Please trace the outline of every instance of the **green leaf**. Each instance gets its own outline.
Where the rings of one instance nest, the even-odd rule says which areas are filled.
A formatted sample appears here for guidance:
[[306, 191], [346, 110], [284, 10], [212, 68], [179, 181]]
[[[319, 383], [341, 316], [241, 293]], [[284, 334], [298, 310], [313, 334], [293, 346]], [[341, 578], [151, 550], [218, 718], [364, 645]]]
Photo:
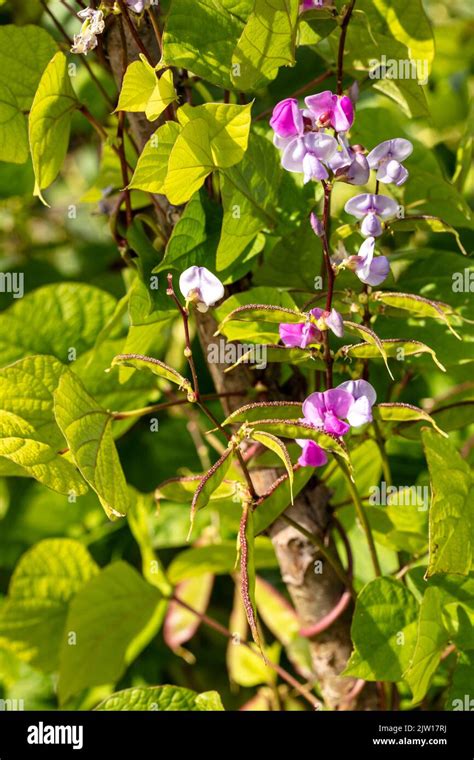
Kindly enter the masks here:
[[[372, 25], [372, 19], [362, 11], [357, 10], [353, 13], [347, 32], [345, 47], [345, 70], [363, 77], [369, 75], [368, 81], [374, 88], [394, 101], [408, 117], [430, 116], [423, 87], [417, 79], [424, 80], [426, 72], [421, 70], [416, 72], [415, 79], [411, 76], [395, 78], [389, 67], [391, 61], [400, 62], [409, 61], [410, 55], [406, 45], [390, 36], [392, 30], [387, 30], [386, 34]], [[339, 35], [331, 35], [329, 39], [332, 51], [324, 56], [329, 60], [336, 60]], [[380, 74], [375, 69], [374, 62], [379, 63], [387, 61], [388, 72], [383, 77], [383, 66]], [[365, 4], [369, 14], [373, 4]]]
[[433, 318], [442, 320], [454, 336], [461, 340], [460, 336], [456, 333], [450, 323], [449, 318], [454, 313], [452, 308], [448, 305], [437, 301], [433, 301], [418, 295], [402, 293], [376, 292], [372, 296], [375, 301], [380, 302], [392, 308], [406, 310], [415, 316]]
[[[431, 415], [442, 429], [447, 432], [461, 429], [469, 425], [474, 423], [474, 401], [467, 400], [437, 408], [431, 412]], [[420, 438], [423, 427], [421, 423], [416, 423], [409, 426], [402, 427], [399, 432], [405, 438], [416, 440]]]
[[447, 434], [439, 428], [436, 422], [428, 413], [421, 409], [410, 404], [400, 403], [383, 403], [378, 405], [373, 408], [374, 416], [384, 422], [412, 422], [418, 420], [422, 420], [427, 422], [442, 436], [447, 437]]
[[[205, 574], [212, 573], [218, 575], [234, 573], [236, 562], [236, 546], [234, 541], [223, 541], [223, 543], [188, 549], [177, 555], [172, 561], [167, 570], [168, 578], [173, 584], [177, 584], [185, 580]], [[256, 569], [269, 568], [275, 568], [278, 564], [271, 541], [267, 538], [260, 537], [255, 540], [255, 565]]]
[[29, 138], [35, 176], [35, 194], [42, 198], [41, 191], [49, 186], [56, 178], [67, 154], [71, 124], [73, 113], [79, 106], [69, 77], [67, 57], [59, 51], [51, 60], [42, 76], [32, 104], [29, 119]]
[[214, 103], [206, 103], [200, 106], [192, 107], [185, 105], [180, 108], [177, 114], [179, 122], [184, 126], [193, 121], [198, 121], [202, 119], [207, 123], [212, 158], [214, 166], [223, 169], [230, 168], [241, 161], [248, 147], [252, 103], [245, 105]]
[[282, 175], [282, 170], [278, 154], [273, 145], [265, 138], [252, 134], [249, 139], [248, 148], [241, 162], [236, 165], [221, 172], [221, 193], [224, 212], [221, 235], [217, 252], [217, 270], [221, 271], [235, 262], [258, 233], [264, 229], [275, 227], [278, 221], [275, 212]]
[[[376, 542], [398, 552], [403, 551], [418, 555], [425, 553], [428, 546], [428, 517], [429, 499], [423, 487], [409, 486], [403, 488], [392, 487], [393, 491], [387, 486], [387, 506], [365, 507], [366, 511]], [[369, 497], [369, 504], [373, 503]]]
[[144, 58], [129, 64], [123, 80], [122, 87], [116, 111], [139, 112], [145, 112], [148, 120], [155, 121], [171, 103], [175, 101], [177, 96], [174, 87], [172, 70], [168, 69], [158, 76], [156, 71]]
[[[168, 64], [188, 69], [197, 75], [220, 87], [228, 88], [232, 87], [231, 78], [231, 68], [233, 52], [244, 26], [243, 21], [239, 18], [240, 10], [236, 3], [222, 0], [181, 0], [172, 3], [163, 37], [163, 51], [164, 61]], [[230, 11], [235, 10], [235, 15]]]
[[449, 633], [440, 623], [442, 616], [444, 596], [440, 589], [428, 587], [424, 595], [421, 605], [416, 636], [416, 644], [410, 664], [403, 677], [408, 684], [413, 694], [413, 703], [417, 705], [424, 697], [429, 687], [432, 678], [438, 667], [442, 653], [449, 639]]
[[156, 634], [162, 622], [165, 606], [158, 590], [145, 582], [135, 569], [122, 560], [109, 565], [83, 587], [71, 603], [66, 624], [66, 631], [74, 632], [76, 636], [75, 644], [71, 645], [67, 639], [63, 640], [60, 656], [59, 689], [60, 700], [62, 705], [71, 697], [90, 687], [116, 683], [122, 676], [126, 668], [142, 651]]
[[28, 146], [28, 137], [27, 126], [25, 117], [20, 108], [16, 97], [6, 83], [0, 81], [0, 160], [20, 164], [24, 164], [27, 160], [29, 155]]
[[[404, 360], [407, 356], [419, 356], [420, 354], [427, 353], [432, 357], [434, 363], [445, 373], [446, 369], [437, 358], [436, 354], [430, 347], [419, 341], [414, 340], [394, 339], [382, 339], [381, 342], [387, 357], [396, 357], [399, 361], [402, 356]], [[380, 350], [373, 344], [364, 342], [359, 344], [347, 345], [340, 348], [337, 352], [335, 358], [344, 357], [366, 359], [381, 358]]]
[[280, 66], [293, 66], [295, 62], [295, 45], [299, 6], [299, 0], [256, 0], [251, 14], [234, 51], [232, 59], [232, 80], [235, 87], [240, 90], [245, 91], [257, 89], [276, 77]]
[[206, 178], [215, 168], [213, 161], [207, 123], [204, 119], [196, 119], [187, 123], [178, 136], [171, 150], [168, 166], [168, 170], [163, 190], [171, 204], [180, 205], [188, 201], [192, 196], [203, 184]]
[[[172, 478], [160, 484], [156, 490], [155, 495], [157, 499], [164, 499], [175, 502], [182, 503], [188, 503], [195, 493], [202, 480], [202, 476], [198, 475], [187, 476]], [[210, 500], [227, 499], [232, 497], [236, 492], [237, 481], [227, 480], [223, 480], [210, 496]]]
[[111, 519], [125, 515], [129, 505], [129, 495], [126, 482], [112, 435], [110, 414], [105, 410], [88, 394], [80, 380], [71, 371], [65, 371], [54, 394], [56, 420], [66, 439], [74, 461], [84, 478], [96, 493], [107, 515]]
[[233, 321], [248, 321], [267, 322], [273, 324], [278, 324], [283, 322], [292, 323], [299, 323], [304, 322], [306, 315], [298, 311], [284, 307], [269, 305], [245, 304], [234, 309], [220, 322], [218, 329], [219, 334], [228, 322]]
[[95, 708], [96, 710], [121, 711], [220, 711], [224, 710], [219, 694], [213, 690], [199, 694], [189, 689], [176, 686], [165, 685], [154, 687], [136, 687], [117, 692], [108, 697]]
[[[31, 354], [45, 354], [54, 356], [66, 364], [73, 358], [78, 358], [94, 346], [97, 336], [112, 315], [116, 305], [116, 299], [108, 293], [86, 284], [72, 283], [55, 283], [37, 289], [18, 300], [3, 313], [0, 322], [0, 345], [1, 365], [4, 366]], [[27, 323], [29, 330], [24, 330]]]
[[344, 320], [344, 327], [349, 333], [354, 334], [362, 338], [366, 342], [375, 347], [379, 352], [384, 361], [385, 365], [390, 376], [394, 380], [393, 376], [388, 364], [386, 351], [384, 345], [379, 337], [369, 328], [363, 325]]
[[178, 118], [184, 126], [176, 140], [170, 154], [164, 191], [171, 203], [178, 205], [188, 201], [202, 185], [205, 179], [214, 169], [231, 167], [241, 160], [247, 148], [250, 125], [250, 111], [252, 104], [241, 106], [229, 104], [216, 104], [210, 103], [195, 108], [183, 107], [178, 111]]
[[226, 368], [224, 372], [230, 372], [239, 365], [249, 363], [251, 368], [262, 369], [259, 358], [259, 350], [262, 357], [261, 363], [269, 364], [272, 363], [280, 363], [299, 364], [309, 362], [313, 362], [313, 369], [325, 369], [326, 366], [323, 354], [314, 347], [305, 349], [296, 348], [292, 348], [280, 345], [268, 345], [258, 346], [258, 344], [253, 346], [243, 353], [234, 364]]
[[456, 711], [472, 710], [474, 706], [473, 698], [471, 694], [474, 677], [474, 651], [467, 652], [459, 652], [456, 667], [452, 676], [452, 680], [445, 703], [445, 709]]
[[207, 473], [202, 478], [194, 494], [191, 506], [191, 521], [190, 531], [191, 533], [196, 513], [207, 505], [211, 497], [223, 481], [230, 467], [232, 460], [232, 456], [234, 452], [232, 448], [227, 448], [220, 458], [212, 465]]
[[98, 568], [87, 550], [80, 542], [65, 538], [43, 540], [27, 551], [21, 558], [11, 579], [8, 596], [0, 611], [0, 647], [4, 645], [22, 659], [43, 670], [50, 672], [57, 669], [59, 649], [64, 638], [64, 630], [69, 603], [83, 585], [98, 573]]
[[293, 467], [289, 453], [284, 443], [277, 437], [267, 432], [263, 432], [258, 430], [252, 430], [251, 439], [256, 441], [272, 451], [280, 458], [284, 465], [288, 475], [288, 480], [290, 487], [291, 504], [293, 504], [293, 483], [294, 479], [293, 472]]
[[409, 58], [421, 61], [427, 61], [429, 66], [433, 60], [435, 54], [433, 33], [429, 19], [424, 9], [422, 0], [362, 0], [361, 8], [367, 13], [372, 24], [377, 24], [384, 32], [405, 45], [408, 49]]
[[449, 441], [438, 436], [433, 431], [423, 430], [422, 439], [431, 479], [433, 496], [429, 516], [429, 543], [430, 551], [428, 568], [426, 574], [428, 578], [439, 573], [458, 573], [466, 576], [471, 569], [474, 546], [474, 482], [469, 466]]
[[3, 25], [0, 30], [0, 161], [22, 164], [26, 162], [29, 154], [28, 143], [27, 118], [25, 114], [30, 108], [44, 68], [57, 50], [57, 45], [48, 33], [40, 27], [29, 25], [24, 26], [10, 25]]
[[306, 423], [301, 421], [272, 419], [268, 419], [247, 423], [250, 430], [257, 429], [264, 432], [269, 432], [282, 437], [292, 439], [301, 438], [315, 441], [319, 445], [324, 449], [330, 452], [338, 454], [345, 460], [349, 461], [348, 454], [343, 440], [317, 429]]
[[0, 394], [3, 410], [12, 413], [28, 422], [41, 437], [45, 441], [51, 446], [60, 449], [65, 447], [64, 438], [54, 419], [54, 402], [53, 395], [65, 367], [55, 357], [43, 356], [31, 356], [18, 361], [0, 371]]
[[163, 193], [167, 174], [169, 157], [172, 149], [180, 132], [180, 126], [175, 122], [166, 122], [152, 135], [146, 144], [139, 158], [133, 175], [129, 185], [130, 189], [139, 189], [153, 193]]
[[302, 404], [297, 402], [273, 401], [275, 402], [263, 402], [247, 404], [239, 408], [233, 412], [224, 420], [223, 425], [247, 422], [254, 422], [259, 420], [278, 419], [288, 420], [293, 418], [297, 420], [302, 417]]
[[114, 357], [111, 367], [124, 366], [132, 367], [139, 370], [148, 370], [155, 375], [175, 384], [186, 393], [190, 401], [195, 400], [190, 381], [185, 378], [175, 370], [161, 361], [152, 357], [149, 357], [136, 354], [121, 354]]
[[0, 463], [2, 457], [14, 465], [13, 471], [9, 470], [4, 474], [32, 477], [53, 490], [66, 495], [72, 493], [79, 495], [85, 493], [87, 489], [83, 481], [72, 464], [54, 448], [44, 441], [41, 436], [28, 421], [12, 413], [5, 411], [0, 411]]
[[448, 233], [453, 235], [460, 250], [465, 256], [469, 255], [462, 244], [460, 236], [456, 229], [438, 217], [429, 215], [419, 216], [408, 216], [391, 221], [388, 226], [395, 232], [400, 231], [420, 230], [435, 233]]
[[415, 598], [402, 582], [388, 577], [375, 579], [365, 586], [358, 596], [351, 630], [351, 634], [354, 645], [354, 651], [343, 675], [371, 681], [399, 681], [408, 665], [415, 645], [418, 611], [418, 605]]
[[214, 580], [213, 574], [209, 573], [184, 581], [176, 587], [174, 594], [179, 600], [184, 602], [200, 614], [197, 615], [190, 611], [175, 600], [170, 601], [163, 628], [163, 637], [166, 644], [173, 650], [179, 650], [182, 645], [193, 638], [201, 622], [199, 615], [205, 614], [210, 601]]

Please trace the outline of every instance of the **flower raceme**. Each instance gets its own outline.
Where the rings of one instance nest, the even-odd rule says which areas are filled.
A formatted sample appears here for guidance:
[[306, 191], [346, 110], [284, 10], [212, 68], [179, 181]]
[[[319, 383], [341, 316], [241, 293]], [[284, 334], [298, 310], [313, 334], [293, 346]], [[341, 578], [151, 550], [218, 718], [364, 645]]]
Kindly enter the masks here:
[[330, 312], [315, 308], [309, 312], [307, 320], [303, 323], [283, 323], [279, 325], [279, 331], [280, 337], [284, 345], [288, 347], [292, 347], [307, 348], [310, 344], [321, 343], [323, 339], [322, 332], [329, 329], [338, 337], [342, 337], [344, 333], [344, 329], [342, 316], [333, 308]]
[[205, 312], [224, 296], [224, 287], [221, 281], [211, 272], [207, 268], [194, 265], [188, 268], [181, 275], [179, 281], [179, 288], [187, 303], [193, 302], [199, 311]]
[[[372, 385], [365, 380], [345, 381], [336, 388], [321, 392], [312, 393], [303, 403], [303, 421], [318, 429], [332, 435], [343, 436], [353, 427], [357, 427], [372, 421], [372, 408], [376, 400], [376, 392]], [[305, 439], [296, 439], [296, 443], [302, 447], [302, 453], [298, 461], [301, 466], [321, 466], [327, 463], [327, 456], [325, 451], [313, 441], [309, 441]]]
[[[274, 133], [274, 143], [282, 152], [282, 166], [289, 171], [304, 174], [304, 183], [313, 180], [328, 180], [330, 169], [335, 178], [356, 185], [366, 184], [370, 175], [369, 165], [363, 149], [359, 146], [350, 146], [344, 133], [351, 127], [354, 119], [354, 112], [351, 99], [347, 96], [339, 96], [328, 91], [305, 98], [306, 109], [300, 109], [297, 99], [289, 98], [278, 103], [274, 108], [270, 123]], [[337, 138], [327, 132], [328, 128], [334, 130]]]

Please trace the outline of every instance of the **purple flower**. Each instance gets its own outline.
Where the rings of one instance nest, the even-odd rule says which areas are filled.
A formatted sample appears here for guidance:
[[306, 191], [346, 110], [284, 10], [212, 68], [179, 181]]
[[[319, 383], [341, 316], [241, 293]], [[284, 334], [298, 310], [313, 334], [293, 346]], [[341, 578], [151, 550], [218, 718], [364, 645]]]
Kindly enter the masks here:
[[[357, 427], [372, 421], [372, 408], [377, 398], [375, 390], [371, 384], [364, 380], [342, 382], [337, 388], [321, 393], [317, 392], [310, 395], [303, 404], [304, 421], [316, 428], [330, 434], [340, 436], [346, 434], [351, 427]], [[325, 451], [314, 442], [303, 439], [296, 439], [296, 443], [302, 447], [303, 451], [298, 461], [301, 466], [321, 466], [327, 463], [327, 456]], [[342, 420], [347, 418], [349, 425]]]
[[198, 310], [203, 311], [207, 311], [208, 307], [212, 306], [224, 296], [224, 286], [218, 278], [205, 267], [192, 266], [181, 274], [179, 281], [180, 290], [187, 301], [192, 301], [196, 303]]
[[298, 106], [298, 101], [293, 98], [289, 98], [278, 103], [275, 107], [270, 121], [270, 125], [278, 137], [284, 138], [300, 136], [304, 133], [304, 125], [302, 113]]
[[303, 173], [305, 185], [310, 180], [320, 180], [329, 178], [328, 171], [322, 162], [327, 161], [334, 153], [337, 147], [336, 140], [331, 136], [322, 132], [307, 132], [303, 136], [295, 138], [288, 142], [284, 150], [281, 163], [284, 168], [291, 172]]
[[354, 185], [363, 185], [367, 183], [370, 175], [370, 169], [367, 159], [362, 151], [350, 146], [344, 135], [338, 135], [339, 148], [329, 160], [328, 165], [334, 173], [336, 178]]
[[380, 219], [386, 219], [396, 215], [398, 207], [396, 201], [384, 195], [360, 194], [350, 199], [345, 205], [345, 211], [359, 219], [363, 219], [361, 226], [361, 233], [367, 237], [371, 236], [376, 237], [382, 234], [382, 227]]
[[347, 433], [351, 426], [341, 419], [346, 417], [354, 401], [353, 395], [343, 389], [331, 389], [322, 393], [318, 392], [313, 393], [303, 402], [303, 413], [305, 422], [332, 435], [341, 436]]
[[324, 237], [325, 233], [324, 227], [322, 222], [320, 218], [313, 213], [311, 213], [310, 220], [311, 225], [314, 232], [320, 238]]
[[302, 447], [302, 453], [297, 462], [302, 466], [318, 467], [327, 464], [328, 458], [326, 453], [318, 444], [313, 441], [305, 439], [296, 439], [296, 443]]
[[339, 96], [334, 94], [330, 91], [323, 92], [306, 98], [305, 102], [316, 122], [319, 127], [332, 127], [338, 132], [345, 132], [352, 126], [354, 119], [354, 111], [352, 102], [348, 96]]
[[332, 5], [332, 0], [317, 0], [303, 0], [300, 4], [300, 12], [315, 9], [322, 8], [326, 5]]
[[400, 187], [408, 178], [408, 172], [401, 162], [409, 156], [413, 150], [413, 146], [411, 142], [403, 138], [397, 138], [380, 143], [370, 152], [367, 158], [370, 168], [377, 170], [376, 179], [383, 183], [393, 183]]
[[280, 337], [284, 345], [288, 347], [296, 347], [305, 348], [314, 343], [321, 343], [323, 339], [322, 332], [329, 329], [338, 337], [342, 337], [344, 333], [344, 326], [342, 316], [334, 309], [329, 312], [318, 308], [314, 308], [309, 312], [307, 320], [303, 323], [283, 323], [279, 325], [279, 331]]
[[364, 424], [372, 421], [372, 408], [376, 401], [377, 396], [375, 390], [371, 384], [366, 381], [362, 380], [347, 381], [339, 385], [337, 389], [342, 392], [346, 392], [351, 395], [353, 401], [347, 413], [346, 417], [351, 426], [358, 427]]
[[344, 329], [343, 318], [334, 308], [330, 312], [317, 308], [313, 308], [310, 313], [313, 318], [317, 320], [317, 324], [322, 330], [329, 329], [338, 337], [343, 337]]
[[390, 265], [386, 256], [380, 256], [374, 259], [375, 247], [375, 237], [368, 237], [361, 246], [357, 255], [350, 258], [349, 266], [354, 270], [358, 278], [365, 284], [373, 286], [381, 284], [386, 278], [390, 271]]
[[316, 325], [308, 320], [304, 323], [297, 324], [287, 323], [283, 323], [279, 325], [279, 335], [284, 345], [288, 347], [293, 347], [306, 348], [311, 344], [316, 343], [320, 343], [322, 338], [321, 334]]

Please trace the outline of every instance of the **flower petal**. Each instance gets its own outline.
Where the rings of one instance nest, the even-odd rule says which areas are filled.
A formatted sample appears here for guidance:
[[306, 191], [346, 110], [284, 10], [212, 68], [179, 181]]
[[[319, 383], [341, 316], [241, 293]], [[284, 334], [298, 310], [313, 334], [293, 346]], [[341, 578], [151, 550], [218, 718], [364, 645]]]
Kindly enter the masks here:
[[370, 405], [373, 405], [377, 399], [377, 395], [375, 389], [368, 381], [362, 379], [356, 380], [346, 381], [340, 384], [337, 389], [345, 391], [352, 395], [355, 400], [364, 397], [368, 398]]
[[186, 299], [193, 290], [198, 293], [200, 300], [208, 306], [212, 306], [224, 296], [224, 287], [220, 280], [205, 267], [193, 266], [183, 272], [180, 277], [179, 282], [180, 291]]
[[353, 197], [346, 202], [344, 209], [346, 212], [358, 218], [363, 218], [369, 211], [372, 207], [372, 194], [363, 193]]
[[306, 153], [306, 149], [303, 138], [297, 137], [289, 143], [283, 153], [281, 161], [282, 166], [288, 171], [301, 173], [303, 170], [303, 163]]
[[352, 126], [354, 119], [354, 110], [352, 102], [348, 96], [337, 97], [337, 99], [333, 111], [333, 118], [331, 123], [337, 132], [346, 132]]
[[345, 418], [350, 407], [354, 400], [352, 394], [343, 389], [337, 388], [335, 389], [331, 389], [323, 393], [327, 412], [331, 412], [338, 417]]
[[373, 418], [372, 413], [372, 407], [367, 397], [363, 396], [355, 401], [348, 413], [347, 418], [352, 427], [358, 427], [372, 421]]
[[330, 313], [325, 320], [326, 324], [337, 337], [343, 337], [344, 333], [344, 326], [343, 319], [340, 313], [333, 308]]
[[326, 452], [313, 441], [311, 441], [300, 439], [295, 440], [303, 449], [302, 453], [297, 462], [302, 466], [318, 467], [327, 464], [328, 458]]
[[312, 112], [316, 119], [318, 119], [325, 114], [329, 112], [332, 113], [335, 104], [334, 99], [335, 97], [331, 91], [328, 90], [305, 98], [305, 103]]
[[381, 235], [383, 230], [381, 224], [380, 220], [375, 213], [372, 212], [367, 214], [363, 221], [361, 225], [361, 233], [365, 236], [377, 237]]
[[278, 103], [275, 107], [270, 121], [270, 125], [277, 134], [281, 137], [288, 137], [302, 135], [304, 130], [303, 118], [298, 105], [298, 101], [293, 98], [288, 98]]

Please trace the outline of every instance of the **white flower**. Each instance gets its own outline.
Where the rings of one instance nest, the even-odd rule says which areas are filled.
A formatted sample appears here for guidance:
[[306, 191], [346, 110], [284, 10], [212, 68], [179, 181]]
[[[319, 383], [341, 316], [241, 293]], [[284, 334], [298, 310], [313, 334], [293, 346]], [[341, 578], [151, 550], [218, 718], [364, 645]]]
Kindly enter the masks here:
[[220, 280], [211, 272], [206, 267], [192, 266], [183, 272], [180, 277], [179, 282], [180, 291], [187, 301], [192, 301], [196, 303], [198, 310], [205, 311], [212, 306], [224, 296], [224, 287]]
[[91, 8], [86, 8], [77, 13], [78, 17], [84, 20], [81, 30], [79, 34], [74, 35], [74, 42], [71, 51], [72, 53], [83, 54], [87, 55], [88, 52], [96, 47], [98, 43], [97, 36], [103, 32], [105, 28], [105, 24], [103, 12], [99, 10], [95, 10]]

